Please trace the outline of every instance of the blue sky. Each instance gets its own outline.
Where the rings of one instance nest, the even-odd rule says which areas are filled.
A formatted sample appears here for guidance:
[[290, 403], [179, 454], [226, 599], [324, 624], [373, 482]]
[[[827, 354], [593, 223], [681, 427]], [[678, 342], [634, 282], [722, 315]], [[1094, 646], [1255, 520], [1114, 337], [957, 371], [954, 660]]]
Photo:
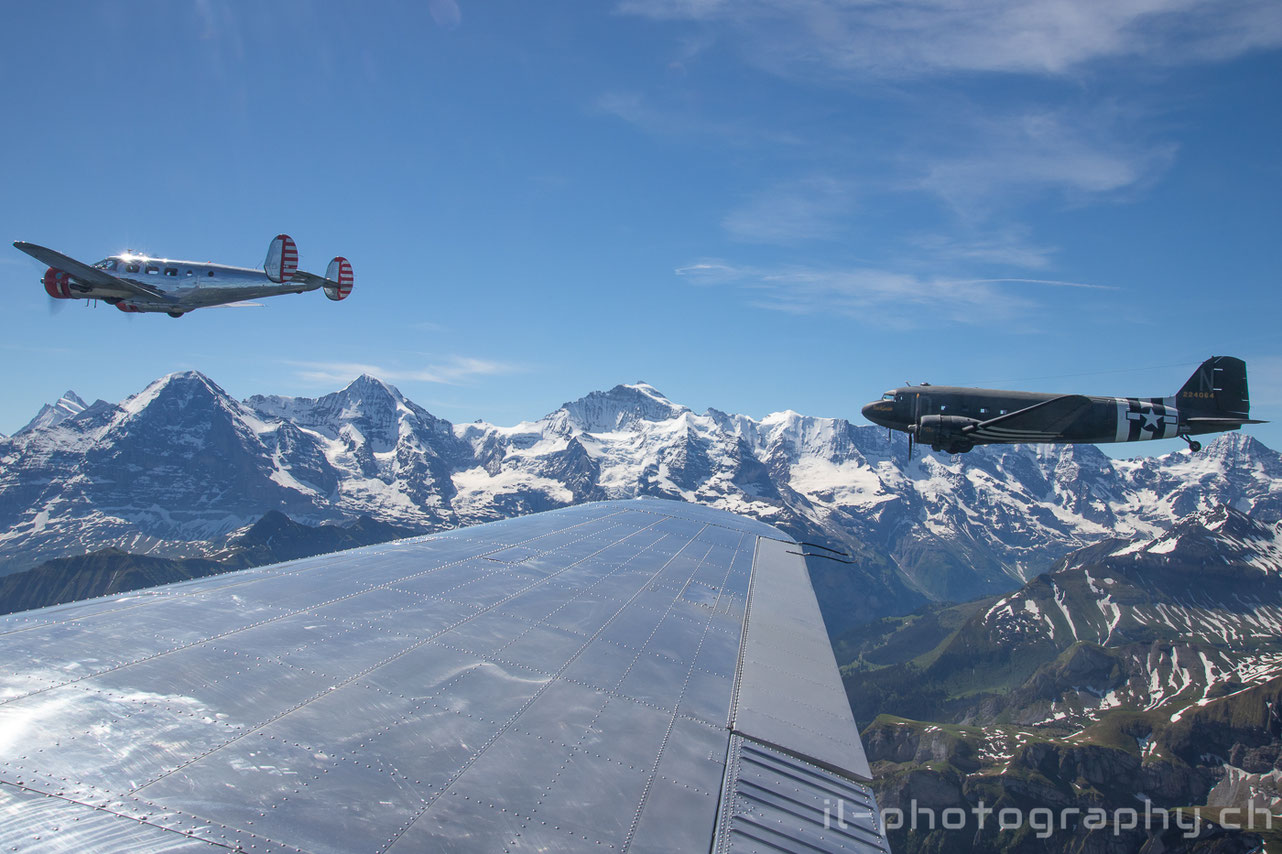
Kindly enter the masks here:
[[[352, 3], [175, 1], [20, 4], [7, 12], [0, 60], [7, 131], [0, 142], [0, 232], [92, 261], [127, 247], [164, 256], [257, 265], [278, 231], [297, 239], [304, 268], [320, 272], [335, 253], [352, 259], [357, 279], [352, 298], [333, 304], [317, 293], [266, 300], [261, 308], [210, 309], [176, 320], [72, 303], [52, 312], [35, 262], [11, 248], [0, 253], [7, 380], [0, 392], [0, 431], [11, 432], [64, 390], [117, 401], [167, 371], [198, 368], [239, 398], [256, 393], [323, 394], [368, 370], [447, 420], [512, 424], [595, 389], [644, 378], [678, 402], [759, 416], [784, 408], [859, 421], [860, 405], [905, 380], [1109, 394], [1170, 394], [1205, 356], [1228, 353], [1248, 359], [1255, 416], [1282, 421], [1282, 238], [1282, 7], [1271, 0], [1122, 0], [1108, 4], [941, 0], [904, 4], [821, 0], [618, 0], [614, 2], [385, 2], [362, 14]], [[1282, 427], [1268, 424], [1251, 433], [1282, 449]]]

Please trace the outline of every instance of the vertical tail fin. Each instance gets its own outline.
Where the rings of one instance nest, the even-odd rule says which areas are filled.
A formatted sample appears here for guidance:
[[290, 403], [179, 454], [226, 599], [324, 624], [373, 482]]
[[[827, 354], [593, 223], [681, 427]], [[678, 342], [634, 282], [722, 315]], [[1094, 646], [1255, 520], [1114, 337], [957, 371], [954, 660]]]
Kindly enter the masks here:
[[295, 243], [288, 235], [280, 234], [270, 243], [268, 254], [263, 267], [265, 272], [270, 280], [275, 283], [283, 283], [291, 280], [298, 267], [298, 251]]
[[1246, 419], [1249, 415], [1249, 397], [1245, 361], [1234, 357], [1218, 356], [1207, 360], [1197, 369], [1176, 395], [1176, 405], [1181, 413], [1205, 413], [1212, 416]]
[[343, 300], [350, 294], [354, 284], [354, 273], [351, 263], [345, 258], [341, 256], [333, 258], [327, 269], [326, 276], [327, 283], [322, 287], [327, 298], [331, 300]]

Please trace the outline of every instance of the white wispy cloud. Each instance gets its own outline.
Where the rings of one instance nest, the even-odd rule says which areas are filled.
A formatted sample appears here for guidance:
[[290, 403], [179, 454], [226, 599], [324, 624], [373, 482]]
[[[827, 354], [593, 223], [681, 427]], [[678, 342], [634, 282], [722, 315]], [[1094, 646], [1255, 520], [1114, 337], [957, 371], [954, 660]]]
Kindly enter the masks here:
[[1118, 193], [1147, 184], [1165, 172], [1175, 159], [1176, 147], [1168, 143], [1147, 143], [1120, 110], [1107, 106], [1086, 111], [1065, 109], [1057, 111], [1039, 110], [1012, 115], [991, 116], [977, 112], [961, 122], [947, 148], [939, 147], [921, 154], [921, 171], [915, 187], [937, 195], [959, 211], [979, 211], [1039, 193], [1057, 193], [1072, 201]]
[[983, 265], [1034, 270], [1047, 268], [1057, 250], [1053, 247], [1031, 243], [1024, 227], [1009, 227], [986, 234], [978, 235], [959, 234], [955, 235], [933, 234], [918, 236], [909, 240], [915, 251], [939, 262]]
[[744, 204], [726, 215], [721, 224], [730, 236], [741, 241], [792, 245], [807, 240], [834, 238], [841, 233], [846, 219], [855, 207], [852, 183], [827, 176], [813, 176], [795, 181], [777, 184], [755, 194]]
[[655, 19], [720, 23], [732, 29], [744, 40], [743, 54], [760, 65], [784, 73], [866, 74], [901, 78], [958, 72], [1008, 72], [1059, 75], [1074, 72], [1087, 64], [1111, 58], [1136, 58], [1164, 66], [1221, 60], [1282, 44], [1282, 7], [1273, 0], [1112, 0], [1106, 3], [1084, 3], [1079, 0], [918, 0], [912, 3], [841, 0], [621, 0], [619, 11]]
[[915, 274], [875, 268], [827, 269], [800, 267], [767, 268], [735, 265], [713, 259], [678, 268], [675, 273], [695, 285], [736, 287], [747, 292], [749, 304], [765, 309], [797, 314], [840, 314], [866, 322], [901, 328], [933, 325], [941, 322], [982, 325], [1026, 315], [1038, 306], [1032, 291], [1042, 288], [1066, 288], [1090, 290], [1114, 290], [1109, 286], [1058, 280], [1013, 278], [967, 279]]
[[396, 367], [371, 363], [336, 361], [288, 361], [287, 364], [297, 369], [297, 376], [307, 382], [332, 385], [345, 384], [363, 373], [390, 382], [420, 382], [450, 385], [460, 385], [479, 377], [520, 372], [523, 368], [508, 363], [462, 356], [452, 356], [439, 362], [415, 367]]

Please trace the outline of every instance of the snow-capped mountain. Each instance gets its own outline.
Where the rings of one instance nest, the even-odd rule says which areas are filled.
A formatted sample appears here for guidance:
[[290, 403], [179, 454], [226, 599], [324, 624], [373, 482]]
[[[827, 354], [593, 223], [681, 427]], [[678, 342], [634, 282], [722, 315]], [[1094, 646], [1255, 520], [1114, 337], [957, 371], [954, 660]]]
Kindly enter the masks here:
[[1113, 461], [1092, 446], [986, 447], [958, 457], [927, 454], [909, 462], [904, 444], [890, 442], [881, 429], [783, 411], [759, 420], [710, 410], [702, 416], [661, 396], [652, 386], [637, 384], [591, 394], [536, 421], [505, 428], [471, 424], [458, 432], [472, 444], [479, 468], [456, 475], [459, 513], [470, 518], [488, 513], [497, 494], [535, 504], [567, 501], [566, 489], [578, 500], [646, 494], [706, 503], [772, 522], [802, 537], [817, 538], [855, 554], [865, 565], [888, 558], [896, 565], [897, 582], [932, 599], [960, 600], [1013, 588], [1071, 550], [1108, 537], [1155, 533], [1196, 507], [1225, 501], [1268, 518], [1282, 517], [1282, 457], [1245, 435], [1229, 434], [1214, 440], [1192, 461], [1185, 452], [1139, 461]]
[[[922, 611], [857, 628], [836, 644], [857, 718], [871, 721], [863, 733], [881, 804], [942, 809], [980, 802], [1114, 810], [1150, 801], [1159, 808], [1197, 806], [1276, 809], [1282, 805], [1282, 718], [1282, 522], [1263, 523], [1223, 504], [1195, 511], [1156, 535], [1107, 540], [1070, 554], [1055, 568], [1009, 595]], [[1112, 847], [1095, 845], [1080, 824], [1037, 847], [1047, 851], [1254, 850], [1252, 844], [1174, 849], [1147, 843], [1146, 833], [1107, 837]], [[965, 839], [964, 850], [1007, 850], [1010, 842], [990, 827], [987, 839], [977, 832]], [[930, 834], [940, 851], [947, 834]]]
[[364, 374], [342, 390], [316, 399], [255, 396], [244, 403], [259, 419], [253, 427], [269, 450], [279, 479], [292, 478], [294, 488], [310, 494], [317, 505], [313, 518], [326, 516], [322, 504], [344, 518], [367, 514], [381, 520], [430, 528], [453, 527], [459, 520], [451, 505], [456, 492], [450, 474], [471, 461], [471, 447], [456, 437], [452, 425], [404, 398], [398, 390]]
[[113, 546], [136, 552], [180, 555], [205, 553], [209, 542], [262, 516], [262, 507], [274, 505], [290, 515], [313, 516], [325, 505], [294, 485], [278, 467], [256, 428], [254, 414], [197, 372], [165, 376], [119, 405], [97, 405], [48, 427], [16, 435], [0, 445], [0, 551], [13, 569], [49, 558]]
[[908, 461], [904, 444], [890, 442], [882, 429], [787, 411], [758, 419], [711, 410], [699, 415], [644, 383], [622, 385], [575, 400], [540, 418], [507, 428], [480, 423], [455, 426], [432, 415], [377, 378], [361, 377], [343, 390], [315, 399], [266, 396], [238, 402], [198, 372], [166, 376], [119, 405], [98, 403], [55, 423], [33, 428], [0, 442], [0, 573], [105, 546], [172, 555], [210, 553], [231, 532], [276, 509], [307, 525], [366, 516], [412, 529], [438, 529], [597, 499], [645, 495], [678, 498], [728, 509], [778, 525], [800, 538], [843, 549], [855, 564], [813, 561], [814, 578], [829, 619], [839, 624], [882, 613], [902, 612], [927, 599], [956, 601], [1013, 589], [1072, 550], [1112, 537], [1156, 534], [1188, 510], [1225, 502], [1265, 520], [1282, 517], [1282, 456], [1244, 435], [1227, 433], [1199, 453], [1117, 462], [1090, 446], [990, 447], [957, 457], [927, 454]]
[[1220, 504], [1189, 515], [1158, 536], [1108, 541], [1069, 555], [1058, 569], [1037, 577], [1015, 593], [991, 605], [958, 636], [970, 656], [982, 648], [1001, 649], [1005, 661], [1027, 657], [1030, 664], [1074, 649], [1061, 666], [1043, 671], [1005, 698], [1010, 718], [1026, 724], [1055, 721], [1087, 722], [1113, 707], [1166, 711], [1175, 721], [1186, 708], [1203, 706], [1220, 696], [1282, 676], [1282, 522], [1267, 525]]
[[37, 429], [55, 426], [63, 421], [84, 411], [88, 406], [74, 391], [68, 390], [54, 404], [45, 404], [33, 419], [21, 428], [17, 433], [22, 433]]
[[17, 435], [0, 444], [0, 551], [10, 570], [53, 557], [111, 546], [137, 552], [176, 555], [205, 554], [226, 535], [276, 509], [301, 522], [351, 521], [364, 515], [418, 529], [456, 525], [457, 518], [451, 509], [453, 456], [471, 454], [451, 428], [376, 380], [362, 378], [340, 392], [316, 400], [263, 398], [241, 404], [197, 371], [166, 375], [118, 406], [96, 406], [51, 426]]

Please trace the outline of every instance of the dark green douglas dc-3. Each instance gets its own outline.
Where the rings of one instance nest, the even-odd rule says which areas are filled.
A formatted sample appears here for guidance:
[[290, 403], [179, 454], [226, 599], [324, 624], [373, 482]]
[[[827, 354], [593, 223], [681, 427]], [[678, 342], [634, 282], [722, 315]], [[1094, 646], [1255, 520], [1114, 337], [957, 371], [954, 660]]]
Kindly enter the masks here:
[[864, 416], [875, 424], [908, 433], [910, 457], [914, 441], [948, 453], [964, 453], [981, 444], [1034, 443], [1104, 443], [1183, 438], [1194, 453], [1202, 447], [1191, 436], [1239, 429], [1242, 424], [1266, 423], [1249, 418], [1249, 400], [1245, 361], [1223, 355], [1206, 360], [1173, 397], [1130, 398], [1048, 394], [975, 388], [923, 385], [895, 388], [861, 409]]

